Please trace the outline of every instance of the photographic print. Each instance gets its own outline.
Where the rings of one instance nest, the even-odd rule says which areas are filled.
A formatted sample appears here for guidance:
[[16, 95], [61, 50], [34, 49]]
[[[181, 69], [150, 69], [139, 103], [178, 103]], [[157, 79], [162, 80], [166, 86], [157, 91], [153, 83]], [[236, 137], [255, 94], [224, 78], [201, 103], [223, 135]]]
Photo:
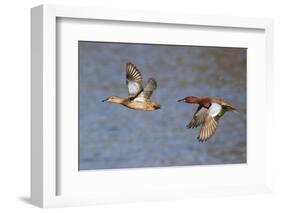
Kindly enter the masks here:
[[204, 165], [227, 164], [239, 164], [247, 162], [246, 119], [246, 100], [247, 48], [193, 46], [179, 45], [147, 44], [82, 41], [78, 41], [79, 53], [79, 170], [135, 168]]

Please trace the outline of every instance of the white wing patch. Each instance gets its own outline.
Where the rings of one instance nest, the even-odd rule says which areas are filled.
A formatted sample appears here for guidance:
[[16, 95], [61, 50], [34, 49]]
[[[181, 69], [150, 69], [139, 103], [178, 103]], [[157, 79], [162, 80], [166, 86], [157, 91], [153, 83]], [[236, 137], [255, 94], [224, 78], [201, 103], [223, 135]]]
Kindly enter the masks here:
[[222, 110], [222, 106], [221, 105], [216, 103], [212, 103], [212, 104], [209, 109], [209, 114], [213, 117], [217, 116], [220, 112]]
[[141, 97], [137, 97], [133, 100], [135, 101], [144, 102], [147, 100], [145, 98]]
[[135, 82], [131, 81], [129, 82], [128, 83], [128, 88], [129, 94], [136, 94], [134, 95], [138, 94], [141, 89], [140, 86], [141, 85]]

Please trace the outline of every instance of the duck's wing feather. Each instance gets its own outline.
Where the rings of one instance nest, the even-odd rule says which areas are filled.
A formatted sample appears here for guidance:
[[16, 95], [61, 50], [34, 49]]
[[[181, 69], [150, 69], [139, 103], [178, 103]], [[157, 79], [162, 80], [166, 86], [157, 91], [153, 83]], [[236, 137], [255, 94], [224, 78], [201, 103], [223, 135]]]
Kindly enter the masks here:
[[128, 87], [129, 98], [130, 97], [135, 97], [143, 90], [142, 85], [142, 76], [139, 70], [131, 63], [127, 63], [126, 66], [126, 83]]
[[209, 110], [201, 106], [199, 106], [194, 114], [192, 119], [188, 125], [186, 126], [189, 128], [195, 128], [203, 124], [205, 120], [205, 118], [209, 115], [208, 111]]
[[201, 142], [204, 142], [208, 140], [215, 132], [217, 128], [218, 124], [217, 120], [215, 118], [208, 114], [208, 115], [205, 119], [199, 132], [198, 140]]
[[219, 104], [227, 111], [237, 111], [237, 109], [231, 104], [222, 99], [217, 97], [209, 96], [209, 98], [213, 101], [211, 102]]
[[143, 90], [134, 100], [139, 101], [144, 101], [148, 100], [151, 96], [153, 92], [157, 87], [157, 83], [155, 79], [151, 78], [148, 81], [148, 82]]

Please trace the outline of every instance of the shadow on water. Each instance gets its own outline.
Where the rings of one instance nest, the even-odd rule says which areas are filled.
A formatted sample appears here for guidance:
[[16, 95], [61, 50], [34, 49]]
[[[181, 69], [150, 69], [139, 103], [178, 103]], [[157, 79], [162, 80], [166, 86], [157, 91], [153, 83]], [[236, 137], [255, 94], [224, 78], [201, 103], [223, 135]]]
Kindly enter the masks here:
[[27, 204], [32, 204], [31, 201], [30, 197], [24, 196], [20, 197], [19, 196], [19, 200]]

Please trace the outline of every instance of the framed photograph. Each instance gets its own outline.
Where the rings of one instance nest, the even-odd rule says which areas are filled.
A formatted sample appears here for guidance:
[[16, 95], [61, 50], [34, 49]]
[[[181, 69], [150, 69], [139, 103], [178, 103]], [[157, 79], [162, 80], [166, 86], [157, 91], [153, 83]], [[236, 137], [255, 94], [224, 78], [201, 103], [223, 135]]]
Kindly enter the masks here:
[[134, 202], [149, 200], [181, 199], [190, 197], [236, 195], [270, 192], [271, 180], [270, 160], [269, 156], [270, 142], [274, 140], [274, 130], [269, 127], [272, 117], [264, 113], [274, 102], [271, 92], [273, 88], [273, 20], [265, 19], [158, 13], [135, 11], [109, 10], [68, 6], [42, 5], [31, 9], [32, 94], [31, 191], [32, 204], [43, 207], [86, 205], [103, 203]]

